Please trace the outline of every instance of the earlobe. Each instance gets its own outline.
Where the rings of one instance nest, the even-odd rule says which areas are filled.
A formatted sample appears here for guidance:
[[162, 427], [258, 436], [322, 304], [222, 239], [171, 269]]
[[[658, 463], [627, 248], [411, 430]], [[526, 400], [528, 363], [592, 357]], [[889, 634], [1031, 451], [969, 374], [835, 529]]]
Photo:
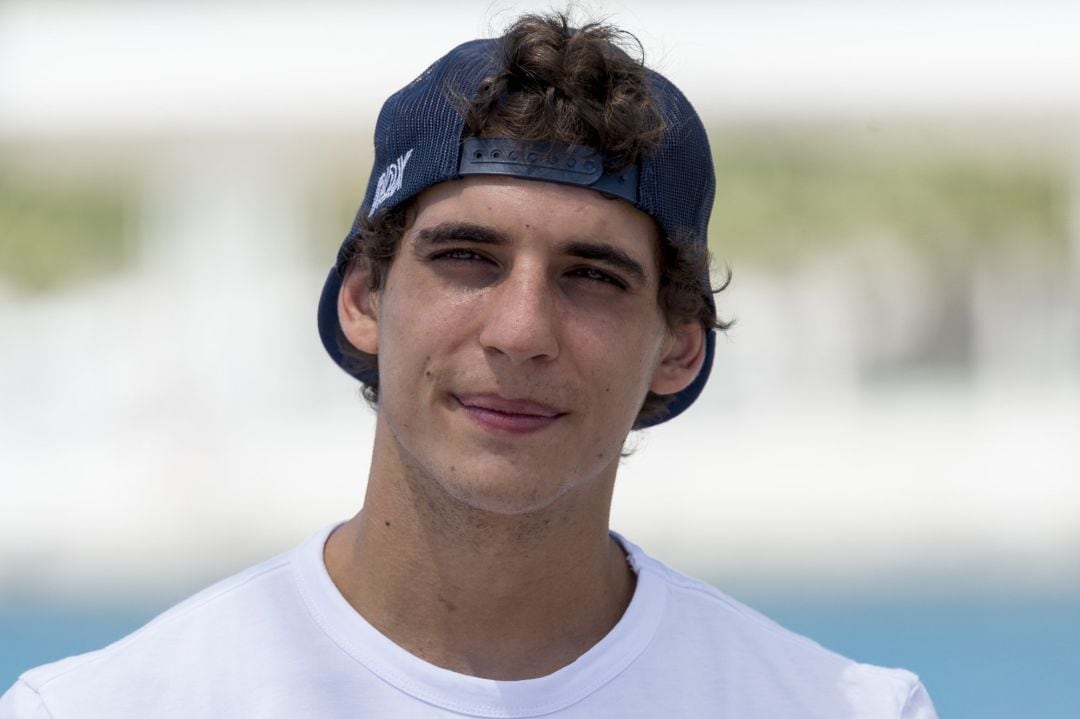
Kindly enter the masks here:
[[672, 331], [666, 350], [654, 374], [650, 389], [654, 393], [660, 395], [674, 394], [686, 388], [697, 376], [705, 359], [706, 345], [704, 326], [698, 321], [693, 321], [684, 324]]
[[338, 298], [338, 314], [340, 326], [345, 337], [355, 348], [363, 352], [374, 355], [378, 352], [377, 292], [369, 288], [369, 275], [365, 262], [354, 262], [347, 270], [342, 282]]

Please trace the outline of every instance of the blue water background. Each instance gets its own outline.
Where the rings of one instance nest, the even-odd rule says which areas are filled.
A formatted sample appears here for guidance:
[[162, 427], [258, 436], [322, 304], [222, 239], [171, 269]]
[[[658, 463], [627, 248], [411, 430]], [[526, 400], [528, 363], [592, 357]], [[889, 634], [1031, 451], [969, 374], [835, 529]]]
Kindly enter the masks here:
[[[1080, 719], [1080, 599], [955, 599], [943, 600], [877, 599], [792, 601], [791, 597], [761, 596], [751, 599], [753, 605], [790, 629], [806, 634], [825, 646], [864, 662], [909, 668], [919, 674], [928, 688], [943, 719]], [[144, 623], [165, 606], [106, 604], [77, 608], [38, 602], [0, 602], [0, 683], [6, 688], [28, 667], [105, 645]]]

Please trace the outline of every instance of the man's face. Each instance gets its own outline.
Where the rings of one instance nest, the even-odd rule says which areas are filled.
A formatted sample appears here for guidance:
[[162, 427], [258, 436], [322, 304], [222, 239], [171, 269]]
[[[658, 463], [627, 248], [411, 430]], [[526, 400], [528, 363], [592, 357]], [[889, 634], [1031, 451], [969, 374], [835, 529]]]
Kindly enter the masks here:
[[[379, 354], [379, 435], [376, 461], [391, 462], [432, 480], [459, 502], [501, 513], [522, 513], [547, 507], [567, 493], [590, 488], [602, 477], [612, 480], [623, 444], [647, 391], [674, 392], [697, 373], [691, 367], [673, 381], [666, 367], [680, 342], [667, 328], [658, 305], [657, 229], [650, 218], [624, 201], [609, 199], [591, 190], [535, 181], [483, 176], [435, 185], [420, 196], [381, 292], [366, 295], [362, 279], [349, 275], [343, 293], [365, 309], [370, 322], [367, 336], [349, 336], [362, 349]], [[343, 298], [342, 321], [347, 335], [354, 331]]]

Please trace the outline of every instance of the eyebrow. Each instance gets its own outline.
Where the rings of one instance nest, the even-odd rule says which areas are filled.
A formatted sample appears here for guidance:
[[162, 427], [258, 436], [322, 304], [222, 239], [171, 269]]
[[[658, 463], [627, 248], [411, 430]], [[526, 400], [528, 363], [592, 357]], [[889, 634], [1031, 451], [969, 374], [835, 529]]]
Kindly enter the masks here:
[[[645, 283], [647, 279], [647, 271], [643, 265], [624, 251], [608, 243], [577, 240], [572, 240], [560, 245], [559, 251], [569, 256], [601, 262], [630, 276], [636, 282]], [[417, 234], [417, 240], [425, 245], [434, 246], [463, 241], [492, 245], [507, 245], [510, 241], [505, 235], [487, 226], [464, 222], [449, 222], [421, 229]]]
[[438, 245], [463, 241], [473, 242], [482, 244], [501, 245], [508, 244], [509, 240], [502, 234], [482, 225], [460, 222], [449, 222], [422, 229], [417, 233], [419, 241], [429, 245]]

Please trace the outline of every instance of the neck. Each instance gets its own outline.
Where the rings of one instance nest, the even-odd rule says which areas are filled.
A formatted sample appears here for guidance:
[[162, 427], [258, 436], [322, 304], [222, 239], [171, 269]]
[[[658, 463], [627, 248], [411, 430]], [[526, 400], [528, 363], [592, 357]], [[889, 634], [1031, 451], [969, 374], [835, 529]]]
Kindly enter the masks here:
[[564, 494], [547, 507], [509, 515], [468, 506], [448, 496], [429, 476], [397, 463], [389, 467], [374, 460], [363, 511], [333, 533], [324, 551], [329, 574], [346, 599], [369, 623], [400, 646], [431, 663], [465, 674], [508, 680], [544, 676], [574, 661], [614, 627], [632, 597], [635, 579], [622, 550], [608, 535], [608, 515], [616, 465], [612, 464], [602, 476]]

